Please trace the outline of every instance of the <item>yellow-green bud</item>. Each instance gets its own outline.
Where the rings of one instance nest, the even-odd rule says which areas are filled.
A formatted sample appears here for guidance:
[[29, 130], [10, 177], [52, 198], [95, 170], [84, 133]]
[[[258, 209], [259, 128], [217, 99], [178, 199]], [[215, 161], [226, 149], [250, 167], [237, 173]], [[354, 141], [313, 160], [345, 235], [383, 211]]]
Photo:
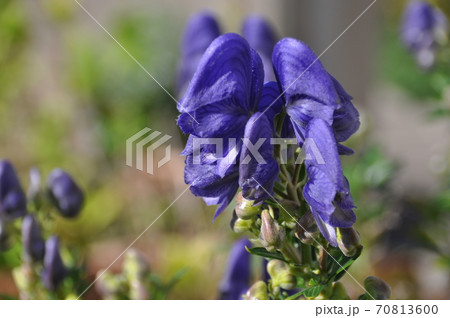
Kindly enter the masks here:
[[348, 228], [337, 228], [336, 232], [337, 236], [338, 246], [345, 256], [351, 257], [355, 255], [361, 248], [361, 239], [359, 233], [352, 227]]
[[350, 300], [350, 299], [344, 286], [341, 282], [334, 282], [332, 286], [332, 293], [329, 299], [332, 300]]
[[298, 222], [298, 225], [295, 236], [303, 243], [306, 244], [311, 245], [316, 241], [319, 234], [317, 225], [316, 224], [315, 220], [310, 210], [308, 210]]
[[102, 298], [106, 300], [113, 300], [118, 299], [123, 287], [119, 279], [115, 275], [108, 271], [103, 272], [102, 270], [97, 273], [97, 279], [95, 282], [95, 288]]
[[245, 298], [247, 300], [267, 300], [269, 299], [268, 295], [267, 286], [265, 282], [263, 281], [257, 281], [257, 282], [253, 284], [247, 292]]
[[284, 243], [285, 237], [285, 229], [281, 226], [278, 223], [270, 214], [268, 210], [263, 210], [261, 216], [261, 231], [260, 240], [263, 246], [269, 251], [273, 251], [278, 249], [282, 247]]
[[289, 290], [296, 288], [297, 281], [296, 276], [292, 274], [291, 270], [287, 264], [280, 260], [270, 260], [267, 265], [267, 271], [271, 278], [271, 283], [273, 288], [279, 290], [280, 287], [284, 289]]
[[137, 279], [139, 280], [146, 276], [150, 271], [148, 263], [142, 253], [134, 249], [130, 249], [126, 252], [125, 259], [123, 265], [123, 274], [127, 280], [132, 280]]
[[250, 219], [251, 220], [245, 220], [238, 218], [235, 211], [233, 213], [232, 221], [231, 219], [230, 225], [231, 229], [236, 233], [243, 233], [247, 231], [252, 227], [253, 223], [254, 220]]
[[365, 279], [364, 283], [364, 287], [367, 293], [363, 295], [363, 298], [370, 300], [371, 300], [375, 297], [375, 300], [387, 300], [390, 298], [391, 294], [391, 289], [389, 285], [383, 280], [375, 276], [370, 276]]
[[236, 205], [235, 210], [236, 214], [240, 219], [247, 220], [252, 218], [262, 211], [260, 206], [253, 206], [254, 202], [253, 200], [248, 200], [243, 197], [242, 192], [239, 192], [236, 198]]

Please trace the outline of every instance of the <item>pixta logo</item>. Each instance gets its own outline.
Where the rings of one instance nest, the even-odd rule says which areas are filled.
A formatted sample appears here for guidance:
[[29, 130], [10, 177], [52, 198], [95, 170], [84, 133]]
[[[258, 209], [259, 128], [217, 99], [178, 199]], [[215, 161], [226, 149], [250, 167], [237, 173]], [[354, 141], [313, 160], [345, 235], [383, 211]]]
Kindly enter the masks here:
[[[158, 131], [151, 132], [151, 129], [146, 127], [126, 140], [126, 165], [137, 169], [144, 172], [144, 160], [146, 157], [146, 172], [150, 174], [154, 173], [155, 152], [165, 143], [173, 137], [169, 135], [162, 135], [162, 133]], [[165, 148], [165, 149], [163, 158], [157, 161], [157, 168], [160, 168], [170, 160], [171, 146], [169, 143]]]

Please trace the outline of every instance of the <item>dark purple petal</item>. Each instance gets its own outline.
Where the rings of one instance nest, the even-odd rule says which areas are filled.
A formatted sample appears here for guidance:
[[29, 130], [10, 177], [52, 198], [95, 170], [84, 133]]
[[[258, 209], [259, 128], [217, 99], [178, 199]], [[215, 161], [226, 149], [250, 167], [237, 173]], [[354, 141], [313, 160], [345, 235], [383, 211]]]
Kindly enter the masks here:
[[6, 219], [13, 219], [24, 216], [27, 211], [27, 204], [26, 197], [20, 184], [20, 182], [12, 165], [9, 161], [3, 159], [0, 163], [0, 215]]
[[[244, 136], [245, 141], [240, 155], [239, 178], [239, 182], [244, 198], [255, 201], [255, 204], [262, 202], [273, 192], [274, 183], [277, 178], [279, 170], [278, 164], [274, 157], [273, 151], [273, 147], [270, 140], [273, 136], [273, 122], [261, 113], [255, 113], [247, 123]], [[247, 142], [257, 146], [259, 140], [263, 141], [262, 145], [257, 150], [257, 154], [251, 152], [246, 143]]]
[[306, 156], [305, 164], [308, 177], [308, 181], [303, 190], [304, 197], [310, 206], [315, 218], [323, 221], [324, 225], [317, 222], [322, 233], [328, 240], [334, 240], [335, 234], [330, 232], [327, 226], [336, 227], [349, 227], [353, 225], [356, 219], [352, 210], [354, 207], [347, 180], [343, 174], [338, 152], [337, 144], [331, 127], [323, 119], [314, 119], [309, 122], [306, 131], [304, 148]]
[[316, 100], [316, 101], [327, 105], [333, 108], [338, 104], [339, 98], [335, 90], [334, 85], [329, 75], [322, 65], [313, 51], [307, 45], [302, 42], [292, 38], [284, 38], [276, 44], [272, 57], [275, 73], [284, 95], [287, 107], [294, 103], [299, 99]]
[[67, 275], [67, 270], [64, 265], [60, 255], [59, 246], [59, 241], [56, 236], [52, 236], [46, 241], [45, 248], [44, 265], [44, 269], [42, 275], [42, 279], [44, 284], [46, 288], [52, 291], [56, 290], [61, 283]]
[[250, 255], [245, 248], [246, 247], [251, 248], [251, 243], [246, 239], [239, 239], [233, 246], [229, 256], [225, 273], [223, 277], [219, 288], [220, 294], [220, 299], [227, 300], [240, 300], [249, 287], [251, 275], [250, 259]]
[[272, 54], [276, 39], [273, 31], [271, 27], [266, 20], [262, 17], [258, 15], [254, 14], [247, 17], [244, 21], [242, 28], [242, 33], [252, 48], [256, 50], [261, 57], [264, 66], [265, 78], [264, 77], [265, 82], [272, 81], [275, 79], [272, 66]]
[[226, 101], [230, 106], [234, 106], [236, 110], [243, 109], [248, 111], [254, 108], [257, 101], [252, 101], [250, 97], [255, 96], [254, 89], [252, 91], [252, 81], [255, 74], [263, 74], [263, 71], [258, 71], [254, 69], [258, 63], [254, 61], [255, 59], [246, 40], [236, 34], [229, 33], [218, 37], [213, 41], [204, 54], [197, 70], [189, 86], [181, 104], [178, 105], [181, 112], [192, 112], [204, 106]]
[[45, 242], [42, 237], [40, 228], [34, 216], [28, 215], [23, 219], [22, 228], [22, 238], [25, 258], [30, 261], [39, 261], [43, 260], [44, 256], [45, 248]]
[[63, 216], [68, 218], [75, 217], [80, 213], [84, 202], [84, 196], [81, 190], [70, 175], [61, 169], [54, 169], [50, 174], [47, 180], [47, 187], [50, 198], [56, 207]]
[[259, 104], [258, 109], [259, 112], [263, 112], [268, 118], [274, 118], [279, 112], [280, 114], [284, 102], [281, 96], [281, 92], [277, 83], [275, 82], [268, 82], [264, 84]]
[[220, 29], [216, 20], [213, 15], [208, 12], [200, 12], [193, 15], [189, 20], [186, 25], [182, 39], [181, 48], [181, 56], [178, 68], [177, 89], [178, 95], [182, 95], [193, 76], [197, 68], [203, 54], [214, 39], [220, 35]]

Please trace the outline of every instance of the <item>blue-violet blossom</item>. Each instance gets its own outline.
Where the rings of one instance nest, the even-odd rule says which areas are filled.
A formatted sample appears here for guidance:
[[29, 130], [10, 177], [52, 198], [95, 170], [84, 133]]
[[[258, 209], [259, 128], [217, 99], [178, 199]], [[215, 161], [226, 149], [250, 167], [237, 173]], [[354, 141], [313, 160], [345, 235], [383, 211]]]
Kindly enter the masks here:
[[436, 56], [436, 49], [445, 41], [448, 28], [448, 22], [446, 17], [442, 11], [425, 1], [412, 1], [405, 10], [402, 21], [401, 30], [401, 36], [404, 44], [414, 55], [419, 65], [425, 69], [429, 68], [434, 64]]
[[[265, 200], [272, 189], [279, 170], [277, 162], [273, 157], [273, 149], [269, 139], [274, 136], [273, 117], [280, 111], [281, 103], [275, 103], [272, 107], [268, 108], [279, 94], [279, 89], [273, 81], [263, 85], [264, 71], [260, 57], [240, 35], [229, 33], [215, 39], [203, 56], [198, 68], [178, 108], [181, 113], [178, 123], [183, 132], [191, 135], [183, 153], [186, 157], [185, 182], [191, 185], [191, 190], [194, 195], [204, 197], [206, 204], [219, 204], [215, 218], [229, 205], [240, 185], [244, 198], [260, 203]], [[208, 145], [201, 148], [201, 164], [195, 162], [194, 138], [220, 138], [224, 145], [223, 157], [211, 158], [212, 146]], [[251, 155], [248, 147], [249, 143], [255, 145], [262, 137], [264, 141], [259, 148], [263, 163]], [[236, 145], [231, 146], [228, 142], [231, 138], [237, 140]]]
[[51, 172], [47, 180], [47, 187], [50, 198], [62, 215], [62, 216], [70, 218], [77, 216], [81, 211], [84, 201], [84, 196], [82, 191], [69, 174], [62, 170], [57, 168]]
[[59, 241], [56, 236], [52, 236], [46, 241], [45, 248], [44, 263], [44, 267], [42, 275], [42, 279], [45, 286], [48, 290], [53, 291], [59, 286], [67, 275], [67, 270], [61, 258], [59, 247]]
[[22, 188], [13, 166], [10, 162], [6, 160], [2, 160], [0, 163], [0, 218], [7, 219], [5, 220], [13, 219], [24, 216], [27, 211], [27, 202], [25, 194]]
[[245, 238], [243, 238], [234, 243], [229, 256], [225, 274], [224, 275], [219, 288], [220, 294], [220, 299], [227, 300], [240, 300], [244, 294], [245, 294], [249, 287], [251, 275], [250, 254], [244, 247], [251, 247], [251, 243]]
[[177, 93], [180, 97], [184, 93], [197, 68], [203, 54], [213, 40], [221, 34], [219, 26], [216, 20], [212, 14], [206, 11], [195, 13], [190, 19], [189, 19], [185, 27], [181, 42], [181, 57], [178, 65], [177, 84]]
[[23, 243], [24, 255], [27, 261], [42, 261], [44, 257], [45, 247], [45, 242], [42, 237], [40, 228], [38, 223], [33, 215], [28, 215], [23, 219], [22, 228], [22, 239]]

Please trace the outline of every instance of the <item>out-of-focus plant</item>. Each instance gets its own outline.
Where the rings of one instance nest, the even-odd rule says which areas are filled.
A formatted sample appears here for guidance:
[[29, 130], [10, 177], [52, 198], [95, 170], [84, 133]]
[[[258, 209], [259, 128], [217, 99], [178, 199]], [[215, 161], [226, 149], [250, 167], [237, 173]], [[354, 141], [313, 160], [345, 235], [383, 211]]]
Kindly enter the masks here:
[[153, 299], [157, 300], [162, 299], [166, 299], [170, 291], [186, 272], [186, 268], [177, 272], [168, 283], [164, 283], [158, 276], [151, 272], [150, 267], [144, 256], [137, 249], [131, 249], [126, 252], [124, 262], [122, 268], [122, 272], [118, 274], [114, 274], [107, 270], [102, 270], [98, 272], [95, 286], [97, 291], [103, 299], [129, 299], [134, 300]]
[[[82, 253], [74, 247], [66, 246], [60, 247], [58, 236], [52, 235], [55, 231], [55, 220], [59, 217], [74, 218], [81, 212], [84, 201], [83, 193], [70, 175], [60, 169], [53, 170], [48, 179], [45, 189], [41, 188], [40, 174], [35, 168], [30, 171], [30, 184], [27, 198], [14, 169], [10, 162], [4, 159], [0, 163], [0, 223], [2, 241], [1, 250], [7, 252], [11, 248], [17, 251], [21, 250], [22, 260], [18, 259], [21, 254], [14, 253], [8, 256], [16, 259], [10, 264], [14, 266], [13, 276], [21, 298], [26, 299], [62, 299], [72, 297], [84, 287], [84, 267]], [[59, 212], [55, 215], [55, 210]]]

